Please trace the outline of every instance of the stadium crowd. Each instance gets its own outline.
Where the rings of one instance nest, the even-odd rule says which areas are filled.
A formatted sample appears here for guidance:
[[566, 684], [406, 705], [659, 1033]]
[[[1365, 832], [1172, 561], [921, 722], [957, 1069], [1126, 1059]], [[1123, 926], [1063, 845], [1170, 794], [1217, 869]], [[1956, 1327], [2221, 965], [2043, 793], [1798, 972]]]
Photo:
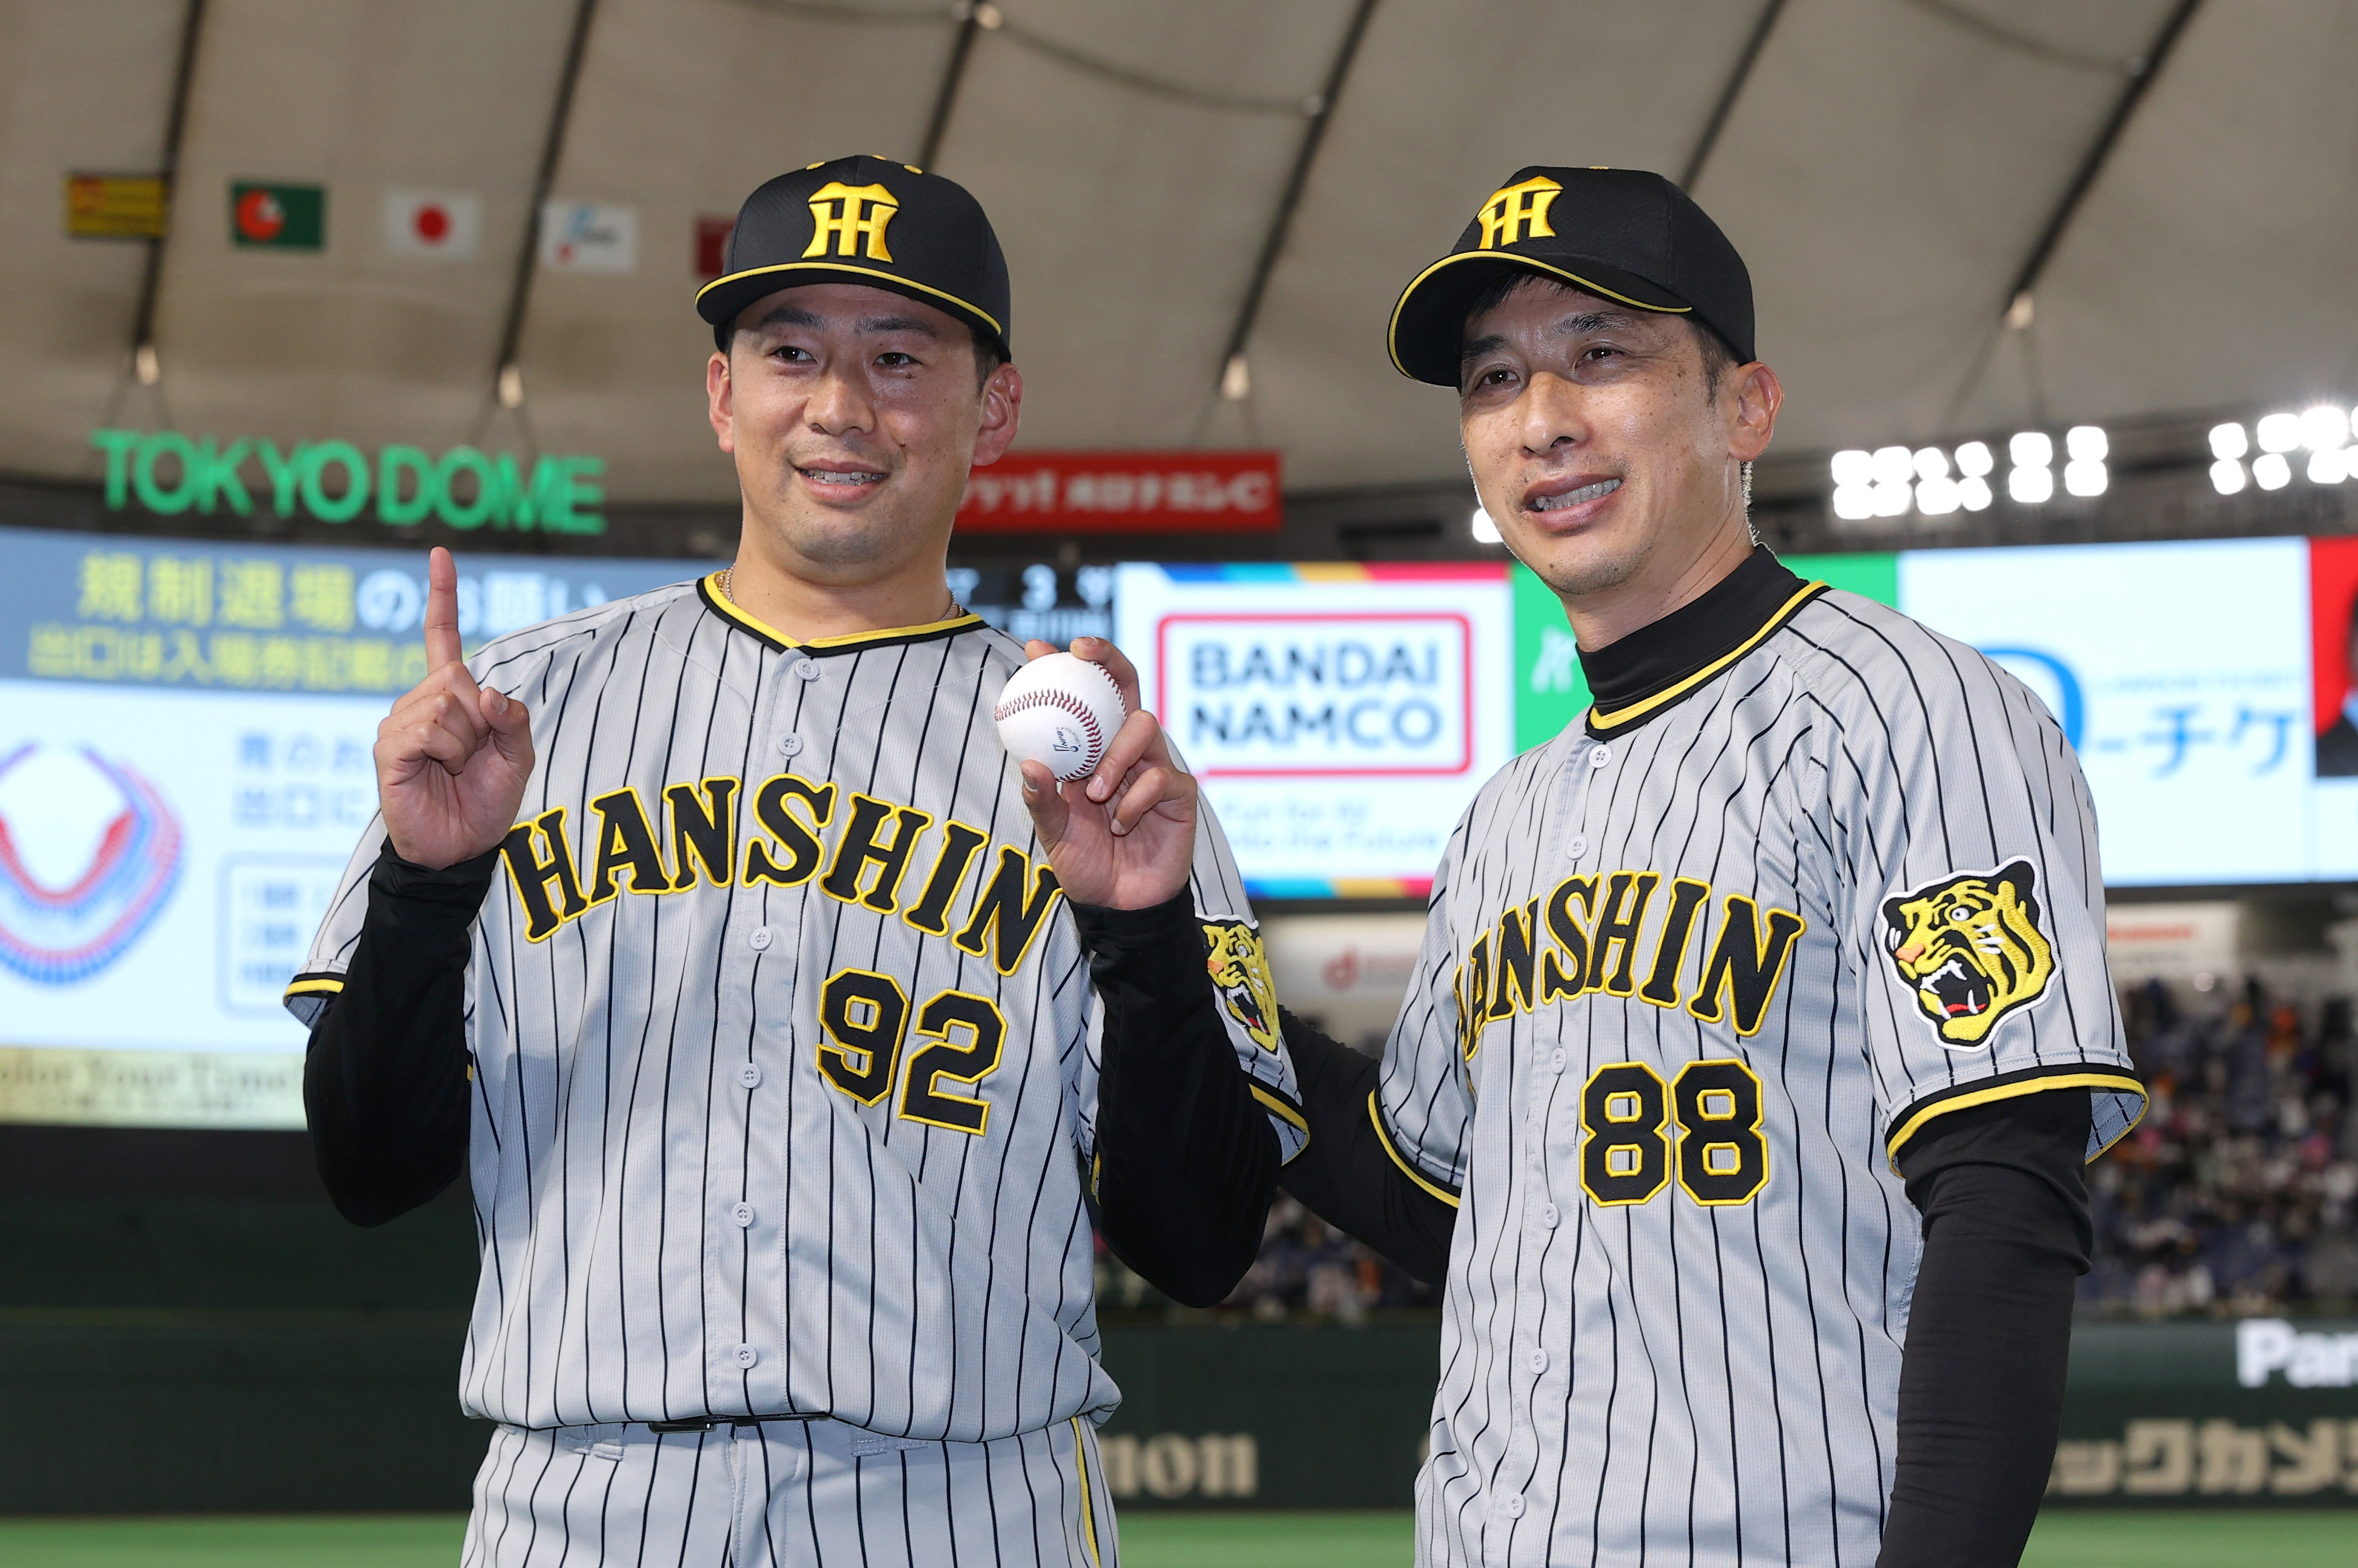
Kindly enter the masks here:
[[2122, 999], [2131, 1052], [2152, 1096], [2144, 1121], [2089, 1173], [2097, 1240], [2095, 1265], [2081, 1284], [2083, 1310], [2155, 1316], [2349, 1310], [2358, 1294], [2358, 1252], [2350, 1234], [2358, 1194], [2358, 1127], [2352, 1115], [2353, 1023], [2351, 1001], [2340, 997], [2309, 1008], [2271, 997], [2253, 979], [2222, 1013], [2187, 1009], [2158, 980], [2125, 991]]
[[[1430, 1311], [1440, 1305], [1440, 1289], [1418, 1281], [1307, 1210], [1282, 1191], [1271, 1205], [1260, 1253], [1252, 1268], [1218, 1312], [1265, 1322], [1322, 1320], [1357, 1325], [1376, 1312]], [[1170, 1304], [1153, 1288], [1111, 1256], [1100, 1237], [1098, 1249], [1098, 1282], [1101, 1310], [1120, 1315], [1166, 1311]]]
[[[2151, 1108], [2137, 1129], [2089, 1171], [2096, 1258], [2080, 1290], [2083, 1312], [2154, 1317], [2358, 1311], [2358, 1116], [2352, 1105], [2358, 1046], [2347, 998], [2306, 1007], [2270, 997], [2253, 980], [2222, 1011], [2186, 1007], [2159, 981], [2126, 989], [2121, 996], [2131, 1051], [2152, 1092]], [[1271, 1208], [1259, 1260], [1218, 1313], [1260, 1321], [1365, 1321], [1371, 1314], [1436, 1309], [1440, 1292], [1413, 1280], [1281, 1193]], [[1169, 1303], [1098, 1246], [1099, 1300], [1116, 1315], [1164, 1313]]]

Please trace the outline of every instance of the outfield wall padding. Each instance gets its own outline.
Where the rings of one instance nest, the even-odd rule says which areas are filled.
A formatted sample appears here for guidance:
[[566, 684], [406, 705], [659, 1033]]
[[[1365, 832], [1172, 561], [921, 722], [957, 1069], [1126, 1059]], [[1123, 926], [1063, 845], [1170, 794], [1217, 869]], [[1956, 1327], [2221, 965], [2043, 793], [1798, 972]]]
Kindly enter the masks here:
[[[459, 1414], [454, 1399], [464, 1319], [453, 1312], [0, 1308], [0, 1513], [103, 1513], [463, 1509], [489, 1428]], [[1123, 1508], [1379, 1508], [1406, 1506], [1430, 1409], [1439, 1330], [1428, 1322], [1353, 1327], [1197, 1325], [1108, 1329], [1105, 1357], [1127, 1400], [1102, 1436], [1107, 1484]], [[2049, 1499], [2054, 1506], [2310, 1506], [2358, 1502], [2358, 1321], [2294, 1320], [2288, 1324], [2083, 1324], [2076, 1336], [2063, 1437]]]

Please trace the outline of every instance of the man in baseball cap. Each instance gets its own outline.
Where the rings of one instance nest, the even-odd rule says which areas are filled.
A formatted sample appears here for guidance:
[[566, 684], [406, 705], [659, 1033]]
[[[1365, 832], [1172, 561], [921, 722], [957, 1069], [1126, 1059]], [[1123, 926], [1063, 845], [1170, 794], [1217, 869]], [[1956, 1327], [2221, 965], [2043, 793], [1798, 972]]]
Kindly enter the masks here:
[[728, 243], [723, 275], [705, 286], [697, 296], [698, 314], [714, 326], [717, 347], [725, 352], [740, 312], [765, 297], [784, 289], [831, 281], [882, 289], [942, 310], [970, 327], [979, 350], [1003, 362], [1012, 359], [1006, 330], [1011, 309], [1007, 264], [985, 212], [970, 192], [946, 178], [879, 157], [855, 157], [815, 164], [764, 183], [744, 201]]
[[[698, 1565], [1016, 1563], [1112, 1568], [1120, 1555], [1095, 1433], [1120, 1396], [1098, 1358], [1091, 1196], [1109, 1246], [1174, 1298], [1210, 1305], [1250, 1266], [1259, 1231], [1206, 1244], [1197, 1215], [1228, 1206], [1155, 1162], [1165, 1094], [1150, 1063], [1100, 1095], [1093, 1000], [1076, 934], [1022, 808], [1027, 784], [999, 741], [991, 712], [1025, 650], [951, 599], [945, 557], [967, 476], [1014, 439], [1023, 384], [1010, 357], [1007, 265], [981, 207], [957, 183], [887, 159], [819, 163], [762, 186], [744, 204], [721, 276], [696, 301], [715, 339], [706, 370], [709, 420], [742, 492], [741, 541], [728, 568], [515, 633], [463, 657], [454, 563], [435, 551], [425, 631], [431, 671], [379, 730], [380, 808], [287, 1001], [312, 1029], [305, 1098], [324, 1180], [345, 1215], [377, 1224], [469, 1173], [484, 1238], [461, 1384], [464, 1409], [497, 1424], [478, 1481], [466, 1561], [492, 1566], [628, 1559]], [[1202, 890], [1179, 931], [1259, 951], [1238, 874], [1216, 823], [1190, 799], [1132, 826], [1135, 842], [1178, 848]], [[1236, 1023], [1222, 1071], [1267, 1100], [1262, 1137], [1298, 1149], [1301, 1119], [1286, 1059], [1265, 1020]]]
[[713, 329], [716, 347], [706, 370], [710, 419], [722, 449], [734, 458], [747, 514], [739, 556], [717, 589], [727, 609], [817, 637], [850, 630], [842, 587], [885, 624], [921, 624], [942, 619], [952, 608], [940, 581], [951, 524], [971, 468], [997, 460], [1015, 437], [1023, 387], [1010, 350], [1010, 288], [1005, 257], [979, 202], [956, 181], [876, 157], [853, 157], [819, 163], [765, 182], [744, 201], [727, 247], [725, 272], [698, 291], [697, 311]]
[[[1877, 602], [1800, 579], [1752, 536], [1745, 472], [1768, 444], [1784, 393], [1756, 352], [1750, 279], [1729, 239], [1671, 181], [1645, 171], [1531, 166], [1485, 197], [1454, 249], [1412, 279], [1390, 317], [1390, 351], [1403, 374], [1453, 390], [1474, 485], [1509, 547], [1559, 596], [1595, 702], [1582, 721], [1501, 769], [1469, 806], [1437, 870], [1420, 965], [1380, 1064], [1283, 1015], [1313, 1137], [1283, 1170], [1238, 1087], [1208, 1072], [1167, 1114], [1189, 1129], [1188, 1180], [1249, 1195], [1280, 1181], [1311, 1209], [1446, 1291], [1440, 1386], [1417, 1493], [1420, 1564], [1673, 1562], [1999, 1568], [2017, 1561], [2044, 1487], [2058, 1430], [2073, 1293], [2091, 1240], [2082, 1163], [2126, 1132], [2143, 1108], [2108, 979], [2092, 810], [2071, 749], [2039, 700], [1989, 660]], [[1059, 812], [1033, 807], [1107, 987], [1156, 1000], [1108, 1022], [1107, 1080], [1140, 1060], [1218, 1062], [1219, 1038], [1187, 1021], [1206, 975], [1139, 936], [1186, 882], [1178, 856], [1114, 883], [1058, 844]], [[1116, 782], [1163, 742], [1142, 730], [1119, 737], [1097, 775]], [[1230, 1223], [1257, 1233], [1262, 1215], [1240, 1204]]]
[[1688, 318], [1718, 339], [1718, 347], [1738, 363], [1754, 360], [1754, 307], [1747, 268], [1724, 233], [1682, 189], [1660, 175], [1635, 169], [1524, 168], [1484, 203], [1449, 254], [1421, 271], [1405, 288], [1392, 314], [1389, 344], [1395, 367], [1417, 380], [1457, 387], [1464, 327], [1476, 302], [1505, 283], [1545, 277], [1606, 302], [1659, 314]]
[[[1485, 200], [1450, 253], [1419, 272], [1391, 313], [1388, 342], [1395, 367], [1417, 380], [1461, 391], [1461, 435], [1484, 503], [1513, 551], [1561, 593], [1576, 590], [1606, 616], [1585, 645], [1652, 619], [1734, 570], [1756, 547], [1745, 513], [1748, 461], [1767, 446], [1784, 393], [1773, 372], [1755, 360], [1753, 300], [1748, 271], [1726, 236], [1675, 183], [1644, 170], [1526, 167]], [[1532, 409], [1532, 365], [1474, 364], [1510, 351], [1510, 321], [1582, 356], [1537, 386], [1538, 398], [1579, 408], [1583, 431], [1552, 433], [1544, 450], [1528, 451], [1518, 412]], [[1645, 566], [1677, 561], [1667, 580]]]

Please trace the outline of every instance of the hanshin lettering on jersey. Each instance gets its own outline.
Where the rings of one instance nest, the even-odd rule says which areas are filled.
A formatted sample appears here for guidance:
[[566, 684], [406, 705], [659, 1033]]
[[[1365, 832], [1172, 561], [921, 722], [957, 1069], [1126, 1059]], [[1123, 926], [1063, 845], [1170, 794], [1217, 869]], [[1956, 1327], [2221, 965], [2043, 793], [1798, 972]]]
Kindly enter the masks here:
[[[1102, 1415], [1117, 1396], [1097, 1358], [1091, 1236], [1082, 1203], [1094, 1137], [1098, 1009], [1082, 954], [989, 715], [1022, 650], [968, 614], [927, 626], [793, 646], [726, 602], [709, 579], [589, 610], [489, 644], [469, 667], [529, 706], [538, 762], [474, 934], [466, 1011], [474, 1099], [470, 1156], [485, 1259], [461, 1379], [468, 1411], [520, 1429], [822, 1411], [861, 1431], [918, 1440], [993, 1441]], [[288, 1004], [311, 1016], [339, 985], [360, 929], [382, 825], [365, 835]], [[1231, 1009], [1237, 1054], [1290, 1152], [1302, 1126], [1287, 1056]], [[1206, 812], [1193, 879], [1200, 918], [1258, 937], [1225, 842]]]
[[2092, 807], [2074, 760], [2036, 697], [1983, 657], [1862, 598], [1793, 583], [1747, 641], [1673, 687], [1522, 755], [1486, 785], [1456, 829], [1435, 886], [1429, 934], [1371, 1112], [1392, 1154], [1420, 1184], [1460, 1205], [1419, 1560], [1519, 1564], [1572, 1561], [1872, 1563], [1892, 1474], [1898, 1376], [1919, 1247], [1914, 1213], [1885, 1156], [1946, 1110], [2053, 1087], [2087, 1087], [2096, 1112], [2091, 1154], [2125, 1131], [2141, 1108], [2106, 975]]

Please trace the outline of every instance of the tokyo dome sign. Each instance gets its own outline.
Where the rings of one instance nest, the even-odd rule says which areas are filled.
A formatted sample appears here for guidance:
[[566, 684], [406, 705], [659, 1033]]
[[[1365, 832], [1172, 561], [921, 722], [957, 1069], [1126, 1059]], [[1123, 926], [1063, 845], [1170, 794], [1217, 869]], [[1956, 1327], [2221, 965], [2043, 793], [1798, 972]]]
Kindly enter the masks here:
[[412, 445], [385, 445], [372, 458], [352, 443], [338, 439], [297, 443], [284, 449], [269, 439], [195, 438], [175, 431], [92, 430], [90, 442], [105, 456], [104, 501], [111, 510], [133, 505], [157, 514], [233, 513], [243, 517], [266, 506], [279, 519], [303, 514], [330, 524], [367, 519], [400, 528], [433, 519], [459, 531], [483, 528], [584, 535], [604, 533], [602, 458], [550, 454], [525, 460], [461, 444], [436, 456]]

